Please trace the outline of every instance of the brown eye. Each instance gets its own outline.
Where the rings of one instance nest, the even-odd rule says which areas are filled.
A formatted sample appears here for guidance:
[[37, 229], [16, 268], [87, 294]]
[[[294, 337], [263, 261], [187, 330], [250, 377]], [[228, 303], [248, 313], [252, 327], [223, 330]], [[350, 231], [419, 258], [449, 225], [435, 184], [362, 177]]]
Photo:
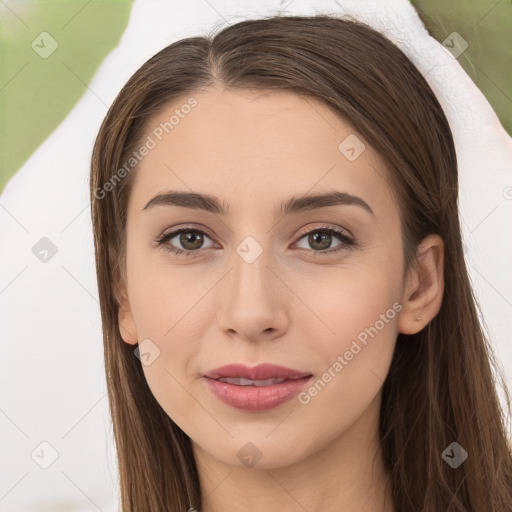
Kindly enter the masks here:
[[308, 235], [308, 243], [314, 248], [321, 250], [325, 250], [329, 248], [331, 244], [332, 240], [332, 235], [328, 233], [318, 231]]
[[201, 233], [197, 231], [182, 231], [180, 235], [178, 235], [180, 244], [184, 247], [185, 250], [195, 250], [201, 248], [203, 241], [203, 237]]
[[[306, 238], [308, 247], [302, 249], [314, 255], [328, 255], [352, 248], [356, 242], [342, 231], [331, 227], [322, 227], [306, 233], [300, 237], [299, 242]], [[185, 254], [191, 256], [201, 254], [202, 250], [212, 247], [212, 244], [208, 246], [204, 246], [205, 239], [211, 240], [212, 239], [201, 230], [189, 228], [183, 228], [167, 233], [165, 233], [155, 240], [159, 246], [161, 246], [167, 251], [176, 254]], [[337, 238], [341, 242], [333, 249], [329, 250], [332, 244], [333, 238]]]
[[173, 231], [163, 235], [157, 240], [159, 246], [163, 246], [167, 251], [179, 254], [184, 253], [189, 254], [198, 252], [205, 247], [203, 247], [205, 236], [208, 240], [210, 238], [202, 231], [195, 229], [188, 229], [184, 228], [182, 229]]
[[[343, 232], [333, 228], [320, 228], [309, 232], [302, 236], [299, 241], [306, 239], [306, 244], [313, 249], [305, 248], [307, 251], [321, 254], [331, 254], [344, 249], [347, 249], [354, 245], [354, 241]], [[341, 241], [341, 243], [335, 246], [336, 248], [329, 251], [334, 237]]]

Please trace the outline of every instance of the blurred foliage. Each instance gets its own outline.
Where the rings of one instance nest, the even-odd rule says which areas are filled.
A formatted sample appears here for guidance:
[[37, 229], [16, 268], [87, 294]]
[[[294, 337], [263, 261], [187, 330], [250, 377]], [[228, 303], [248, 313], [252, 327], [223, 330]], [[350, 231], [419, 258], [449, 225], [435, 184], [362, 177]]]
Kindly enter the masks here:
[[[9, 179], [68, 114], [87, 90], [87, 86], [103, 60], [118, 43], [127, 26], [132, 0], [99, 0], [92, 2], [81, 0], [16, 0], [8, 2], [0, 1], [0, 184], [0, 193]], [[34, 41], [43, 51], [45, 42], [41, 40], [43, 32], [47, 32], [58, 44], [58, 48], [46, 58], [42, 58], [32, 47]], [[52, 40], [46, 38], [46, 49]]]
[[444, 41], [449, 34], [456, 31], [468, 42], [468, 48], [457, 58], [460, 64], [485, 96], [497, 114], [508, 134], [512, 136], [512, 0], [411, 0], [431, 36], [440, 42]]

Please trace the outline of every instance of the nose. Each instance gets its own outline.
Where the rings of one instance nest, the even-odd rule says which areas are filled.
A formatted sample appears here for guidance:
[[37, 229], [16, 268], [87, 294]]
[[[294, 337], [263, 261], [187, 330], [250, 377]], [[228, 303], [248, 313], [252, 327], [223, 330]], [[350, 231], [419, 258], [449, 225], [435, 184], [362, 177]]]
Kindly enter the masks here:
[[246, 260], [235, 252], [231, 260], [231, 270], [222, 281], [220, 293], [222, 294], [221, 307], [217, 316], [220, 329], [231, 337], [235, 337], [252, 341], [274, 339], [283, 335], [287, 328], [288, 323], [287, 304], [291, 295], [286, 286], [278, 276], [269, 251], [264, 250], [254, 261]]

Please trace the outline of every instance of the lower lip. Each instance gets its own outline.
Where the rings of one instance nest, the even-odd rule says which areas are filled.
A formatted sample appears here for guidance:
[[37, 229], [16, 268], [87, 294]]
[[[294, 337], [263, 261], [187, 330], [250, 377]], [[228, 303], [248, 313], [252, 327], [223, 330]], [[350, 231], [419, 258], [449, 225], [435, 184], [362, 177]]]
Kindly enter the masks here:
[[300, 379], [292, 380], [287, 380], [281, 383], [267, 386], [241, 386], [218, 381], [205, 377], [205, 379], [210, 389], [216, 397], [226, 404], [241, 410], [253, 412], [259, 412], [268, 410], [278, 406], [286, 402], [296, 396], [311, 378], [311, 376]]

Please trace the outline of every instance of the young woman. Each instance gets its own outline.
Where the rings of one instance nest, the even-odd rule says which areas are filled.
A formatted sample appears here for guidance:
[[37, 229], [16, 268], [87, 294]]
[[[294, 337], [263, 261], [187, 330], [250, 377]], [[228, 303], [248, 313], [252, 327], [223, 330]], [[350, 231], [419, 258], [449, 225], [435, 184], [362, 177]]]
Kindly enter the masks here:
[[512, 510], [512, 458], [493, 371], [495, 363], [480, 323], [463, 255], [458, 210], [457, 156], [448, 122], [432, 90], [408, 58], [379, 32], [354, 21], [323, 15], [308, 17], [277, 17], [239, 22], [210, 38], [196, 37], [172, 43], [144, 64], [121, 90], [103, 122], [94, 147], [90, 183], [98, 281], [104, 334], [106, 372], [118, 459], [123, 512], [233, 511], [504, 512]]

